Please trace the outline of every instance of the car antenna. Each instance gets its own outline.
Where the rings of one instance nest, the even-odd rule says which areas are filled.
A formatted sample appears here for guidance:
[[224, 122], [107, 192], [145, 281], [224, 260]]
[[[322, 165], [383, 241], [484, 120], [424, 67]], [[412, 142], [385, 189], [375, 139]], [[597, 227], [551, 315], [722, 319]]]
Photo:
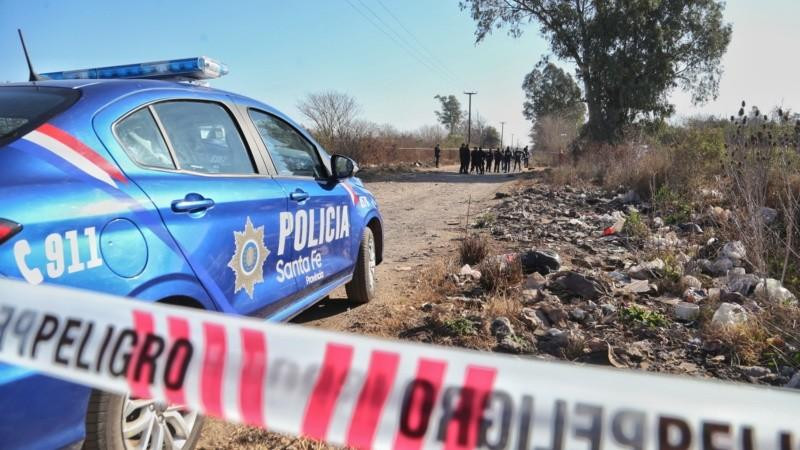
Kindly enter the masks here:
[[18, 29], [18, 32], [20, 40], [29, 70], [29, 81], [41, 81], [42, 79], [34, 70], [24, 41], [21, 29]]

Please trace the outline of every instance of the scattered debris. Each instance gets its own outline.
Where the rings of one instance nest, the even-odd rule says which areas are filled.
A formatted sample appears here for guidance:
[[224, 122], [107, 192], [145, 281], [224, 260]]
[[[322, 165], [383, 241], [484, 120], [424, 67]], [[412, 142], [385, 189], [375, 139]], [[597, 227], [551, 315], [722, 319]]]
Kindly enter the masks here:
[[[749, 328], [758, 325], [761, 312], [770, 307], [795, 307], [797, 300], [778, 280], [761, 278], [752, 272], [744, 243], [707, 237], [715, 234], [714, 225], [730, 221], [731, 211], [717, 207], [677, 222], [647, 215], [653, 208], [627, 191], [606, 192], [599, 189], [534, 185], [499, 195], [496, 205], [476, 217], [492, 217], [481, 226], [481, 239], [490, 237], [495, 241], [477, 271], [474, 264], [453, 269], [447, 276], [459, 293], [442, 297], [451, 308], [432, 307], [424, 313], [434, 317], [447, 317], [441, 338], [429, 332], [418, 339], [516, 354], [541, 354], [588, 363], [777, 385], [800, 387], [800, 363], [775, 362], [736, 354], [736, 340], [748, 339]], [[800, 359], [800, 341], [778, 334], [765, 336], [765, 346]], [[490, 253], [497, 244], [504, 247], [500, 255]], [[762, 210], [765, 223], [771, 213]], [[516, 266], [521, 274], [510, 276]]]
[[747, 322], [747, 313], [741, 305], [729, 303], [721, 303], [715, 312], [712, 318], [712, 324], [720, 326], [728, 326], [741, 324]]
[[774, 302], [796, 304], [797, 300], [795, 296], [789, 290], [782, 286], [779, 280], [768, 278], [767, 279], [760, 281], [755, 288], [755, 294], [760, 299]]
[[684, 302], [680, 302], [675, 305], [675, 313], [676, 317], [680, 320], [687, 321], [692, 321], [696, 320], [699, 316], [700, 312], [700, 306], [694, 303]]
[[558, 254], [552, 251], [531, 249], [527, 251], [520, 253], [519, 258], [523, 268], [523, 272], [527, 274], [535, 272], [544, 275], [558, 271], [561, 266], [561, 260]]
[[665, 262], [659, 258], [653, 260], [646, 263], [639, 264], [632, 267], [628, 270], [628, 275], [632, 278], [643, 280], [662, 276], [665, 268]]
[[596, 299], [605, 294], [605, 291], [598, 281], [588, 276], [577, 273], [578, 272], [569, 271], [561, 274], [555, 281], [558, 286], [572, 294], [587, 299]]
[[459, 275], [462, 276], [469, 277], [474, 280], [479, 280], [481, 277], [481, 271], [471, 268], [470, 264], [466, 264], [459, 270]]

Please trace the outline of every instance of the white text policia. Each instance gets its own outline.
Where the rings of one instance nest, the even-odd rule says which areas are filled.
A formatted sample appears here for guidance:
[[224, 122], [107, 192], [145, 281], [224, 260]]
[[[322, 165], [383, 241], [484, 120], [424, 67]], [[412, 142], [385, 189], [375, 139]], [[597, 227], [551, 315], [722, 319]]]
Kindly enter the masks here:
[[321, 256], [318, 252], [313, 252], [309, 255], [303, 255], [299, 253], [306, 249], [311, 249], [350, 236], [349, 209], [347, 205], [341, 205], [305, 210], [301, 209], [293, 213], [289, 212], [281, 212], [279, 219], [279, 241], [277, 253], [279, 257], [283, 256], [287, 248], [286, 240], [292, 238], [293, 249], [299, 255], [294, 261], [286, 262], [281, 258], [276, 264], [276, 269], [279, 273], [278, 278], [279, 282], [320, 269], [322, 265]]

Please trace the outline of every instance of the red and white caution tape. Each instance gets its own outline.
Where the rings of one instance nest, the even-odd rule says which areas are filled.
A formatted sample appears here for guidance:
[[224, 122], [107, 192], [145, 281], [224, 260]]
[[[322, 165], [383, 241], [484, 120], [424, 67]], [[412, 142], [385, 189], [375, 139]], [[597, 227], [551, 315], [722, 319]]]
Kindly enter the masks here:
[[800, 446], [800, 395], [792, 391], [517, 358], [327, 332], [295, 326], [134, 301], [91, 292], [0, 280], [0, 360], [99, 389], [187, 405], [205, 414], [352, 447], [412, 449], [431, 448], [460, 449], [474, 448], [553, 449], [766, 449], [797, 450]]

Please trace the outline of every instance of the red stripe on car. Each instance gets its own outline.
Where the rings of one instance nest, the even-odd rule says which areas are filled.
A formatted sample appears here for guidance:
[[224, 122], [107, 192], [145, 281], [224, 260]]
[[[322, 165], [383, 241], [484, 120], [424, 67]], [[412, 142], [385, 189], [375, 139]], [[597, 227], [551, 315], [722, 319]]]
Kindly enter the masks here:
[[57, 140], [65, 145], [91, 162], [117, 181], [126, 182], [127, 180], [120, 170], [109, 162], [95, 151], [87, 146], [82, 142], [64, 130], [47, 123], [40, 126], [37, 130]]

